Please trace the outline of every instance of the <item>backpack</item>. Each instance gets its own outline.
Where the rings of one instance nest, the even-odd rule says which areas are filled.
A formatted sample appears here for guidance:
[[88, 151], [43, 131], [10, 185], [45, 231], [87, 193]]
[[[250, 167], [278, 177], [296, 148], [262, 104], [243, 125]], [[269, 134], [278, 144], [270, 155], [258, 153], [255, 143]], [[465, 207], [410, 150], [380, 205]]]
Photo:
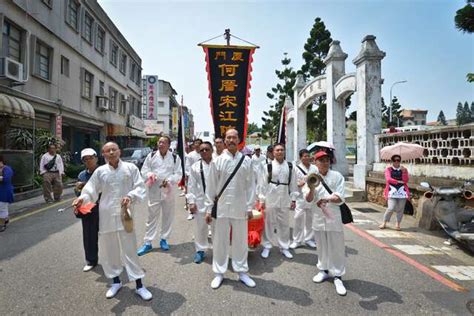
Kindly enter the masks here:
[[272, 183], [277, 185], [287, 185], [288, 187], [288, 191], [290, 194], [290, 185], [292, 176], [292, 172], [293, 166], [291, 162], [287, 162], [289, 169], [289, 174], [288, 183], [284, 183], [276, 182], [272, 181], [272, 163], [268, 163], [267, 165], [268, 177], [268, 183]]

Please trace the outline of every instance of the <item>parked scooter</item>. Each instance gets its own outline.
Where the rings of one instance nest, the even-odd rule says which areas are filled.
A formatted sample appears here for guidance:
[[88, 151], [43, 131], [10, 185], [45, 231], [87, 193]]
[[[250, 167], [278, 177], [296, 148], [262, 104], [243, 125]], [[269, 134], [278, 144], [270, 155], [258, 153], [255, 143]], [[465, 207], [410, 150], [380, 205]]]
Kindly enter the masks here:
[[433, 211], [436, 219], [447, 234], [453, 239], [467, 246], [471, 252], [474, 252], [474, 208], [466, 206], [468, 200], [474, 199], [474, 195], [472, 191], [467, 189], [471, 187], [471, 182], [466, 181], [461, 187], [440, 187], [434, 188], [429, 183], [425, 182], [420, 183], [421, 186], [430, 190], [423, 195], [433, 202]]

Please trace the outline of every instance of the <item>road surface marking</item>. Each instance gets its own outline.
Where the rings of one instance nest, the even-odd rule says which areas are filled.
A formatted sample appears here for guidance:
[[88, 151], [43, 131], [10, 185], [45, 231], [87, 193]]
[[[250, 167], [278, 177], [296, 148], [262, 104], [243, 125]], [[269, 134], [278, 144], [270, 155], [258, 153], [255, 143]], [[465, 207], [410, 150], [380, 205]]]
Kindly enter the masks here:
[[446, 266], [434, 265], [432, 267], [446, 274], [452, 278], [454, 279], [463, 280], [474, 280], [474, 266], [456, 266], [452, 265]]
[[366, 239], [372, 243], [402, 260], [411, 265], [420, 271], [431, 277], [441, 283], [457, 291], [464, 292], [469, 292], [468, 289], [448, 279], [442, 275], [427, 267], [404, 254], [397, 250], [392, 248], [388, 245], [378, 240], [374, 237], [362, 230], [351, 224], [344, 225], [353, 232], [362, 237]]
[[394, 247], [410, 255], [440, 255], [444, 253], [438, 249], [440, 248], [438, 248], [428, 246], [414, 245], [391, 245]]
[[413, 237], [410, 233], [404, 232], [395, 231], [385, 230], [367, 230], [366, 232], [378, 238], [413, 238]]
[[76, 197], [74, 197], [69, 199], [59, 202], [61, 203], [56, 203], [48, 205], [40, 209], [30, 212], [26, 214], [15, 217], [9, 220], [12, 223], [21, 219], [31, 216], [50, 209], [58, 208], [64, 204], [69, 203]]

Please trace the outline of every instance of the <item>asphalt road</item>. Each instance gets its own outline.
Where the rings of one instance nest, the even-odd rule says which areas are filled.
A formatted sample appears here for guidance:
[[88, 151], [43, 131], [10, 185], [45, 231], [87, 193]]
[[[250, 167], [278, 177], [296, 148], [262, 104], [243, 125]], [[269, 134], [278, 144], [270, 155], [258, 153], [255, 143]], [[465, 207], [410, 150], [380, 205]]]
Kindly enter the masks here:
[[[157, 249], [140, 259], [146, 273], [144, 283], [154, 295], [152, 302], [144, 302], [133, 293], [134, 283], [127, 283], [115, 298], [107, 300], [105, 294], [109, 280], [104, 277], [100, 266], [87, 273], [83, 273], [82, 228], [80, 222], [70, 213], [57, 213], [58, 205], [50, 205], [47, 209], [15, 221], [0, 236], [0, 315], [33, 314], [48, 315], [147, 314], [230, 314], [247, 315], [251, 314], [296, 315], [322, 314], [339, 315], [395, 314], [422, 315], [471, 314], [466, 306], [474, 297], [472, 292], [459, 292], [450, 288], [396, 257], [349, 229], [345, 230], [347, 265], [347, 273], [344, 278], [348, 293], [345, 297], [338, 296], [331, 281], [316, 285], [311, 279], [317, 272], [315, 265], [317, 258], [315, 251], [305, 248], [296, 249], [294, 260], [285, 259], [274, 249], [268, 259], [263, 260], [255, 250], [249, 253], [250, 273], [258, 285], [250, 290], [237, 281], [237, 275], [231, 272], [226, 273], [223, 285], [217, 290], [211, 290], [210, 285], [213, 275], [211, 268], [212, 254], [201, 265], [193, 264], [194, 247], [192, 239], [194, 221], [187, 221], [182, 198], [177, 198], [176, 219], [170, 244], [171, 249], [168, 253]], [[136, 214], [135, 225], [139, 244], [144, 234], [146, 213], [144, 209]], [[462, 283], [467, 288], [471, 283]], [[122, 280], [127, 281], [124, 274]]]

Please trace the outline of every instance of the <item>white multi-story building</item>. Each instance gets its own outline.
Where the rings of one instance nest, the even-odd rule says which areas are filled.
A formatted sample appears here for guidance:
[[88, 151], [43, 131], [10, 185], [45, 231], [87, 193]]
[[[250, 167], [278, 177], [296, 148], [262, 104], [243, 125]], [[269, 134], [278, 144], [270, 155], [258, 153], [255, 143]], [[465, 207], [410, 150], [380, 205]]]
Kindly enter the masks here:
[[141, 58], [117, 28], [96, 0], [10, 0], [0, 2], [0, 26], [3, 35], [0, 39], [0, 149], [8, 149], [12, 145], [5, 135], [8, 130], [19, 128], [33, 129], [32, 127], [49, 130], [65, 141], [64, 150], [78, 152], [85, 147], [98, 147], [98, 143], [109, 140], [117, 141], [121, 146], [132, 146], [141, 145], [144, 135], [141, 108]]

